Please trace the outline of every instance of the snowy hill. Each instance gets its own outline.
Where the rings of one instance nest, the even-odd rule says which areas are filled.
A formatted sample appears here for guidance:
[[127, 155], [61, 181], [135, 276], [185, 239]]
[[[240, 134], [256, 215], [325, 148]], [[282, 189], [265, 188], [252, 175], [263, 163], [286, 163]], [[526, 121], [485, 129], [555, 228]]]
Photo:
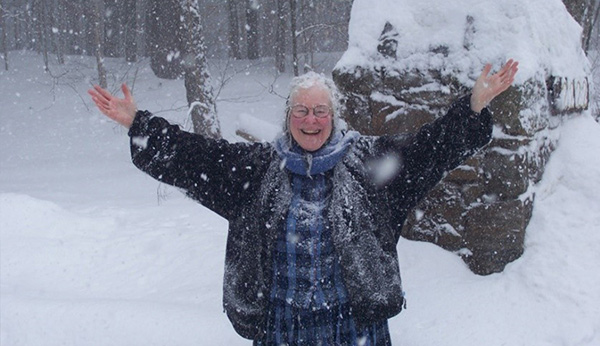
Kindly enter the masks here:
[[[57, 79], [43, 73], [41, 58], [32, 53], [12, 52], [10, 58], [12, 71], [0, 71], [0, 343], [4, 346], [31, 345], [249, 345], [247, 341], [236, 335], [221, 308], [221, 291], [227, 221], [185, 197], [175, 189], [160, 185], [134, 168], [129, 159], [128, 139], [124, 131], [95, 111], [85, 93], [95, 75], [93, 59], [71, 58], [65, 68], [70, 73]], [[587, 113], [565, 119], [558, 144], [539, 186], [533, 216], [527, 231], [525, 255], [508, 266], [503, 273], [483, 277], [472, 274], [459, 257], [433, 245], [402, 240], [398, 247], [409, 308], [389, 323], [395, 344], [410, 345], [600, 345], [600, 250], [600, 127]], [[284, 100], [263, 87], [271, 84], [278, 95], [285, 95], [290, 76], [275, 78], [269, 62], [235, 78], [224, 87], [218, 107], [225, 138], [234, 141], [242, 140], [234, 134], [239, 114], [245, 114], [279, 125]], [[138, 106], [185, 125], [185, 95], [182, 81], [162, 81], [153, 76], [146, 63], [140, 63], [134, 92]], [[122, 79], [132, 83], [128, 67], [119, 61], [109, 61], [113, 91]]]

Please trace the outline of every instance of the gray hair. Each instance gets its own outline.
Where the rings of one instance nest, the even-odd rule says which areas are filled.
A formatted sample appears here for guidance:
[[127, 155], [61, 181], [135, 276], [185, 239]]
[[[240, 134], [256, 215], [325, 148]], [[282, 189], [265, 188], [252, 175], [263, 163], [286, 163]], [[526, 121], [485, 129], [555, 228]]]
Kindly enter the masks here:
[[329, 93], [333, 115], [333, 129], [332, 134], [336, 129], [340, 129], [344, 127], [340, 122], [340, 118], [339, 116], [342, 108], [341, 95], [337, 87], [332, 79], [327, 77], [321, 73], [317, 73], [313, 71], [310, 71], [305, 74], [293, 78], [290, 83], [290, 92], [286, 102], [286, 108], [285, 112], [286, 116], [284, 123], [284, 132], [286, 135], [289, 131], [289, 112], [294, 96], [301, 90], [308, 89], [314, 86], [321, 87]]

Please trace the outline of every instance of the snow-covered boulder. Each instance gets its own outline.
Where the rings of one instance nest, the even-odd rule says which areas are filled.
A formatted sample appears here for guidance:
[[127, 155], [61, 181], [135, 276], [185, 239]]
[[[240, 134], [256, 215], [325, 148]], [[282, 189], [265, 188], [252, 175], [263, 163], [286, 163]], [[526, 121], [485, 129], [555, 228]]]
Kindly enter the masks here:
[[349, 47], [334, 69], [334, 79], [347, 99], [345, 117], [349, 125], [365, 134], [410, 133], [443, 115], [452, 101], [462, 95], [467, 94], [486, 63], [492, 63], [496, 69], [511, 57], [521, 62], [515, 85], [489, 105], [495, 120], [493, 140], [487, 147], [448, 175], [428, 196], [409, 218], [402, 233], [407, 238], [431, 241], [462, 256], [474, 272], [484, 274], [502, 271], [505, 265], [522, 255], [525, 230], [530, 218], [534, 196], [534, 187], [541, 177], [545, 164], [554, 146], [562, 115], [582, 111], [588, 108], [590, 66], [581, 47], [581, 28], [570, 15], [561, 0], [453, 0], [354, 0], [349, 29]]

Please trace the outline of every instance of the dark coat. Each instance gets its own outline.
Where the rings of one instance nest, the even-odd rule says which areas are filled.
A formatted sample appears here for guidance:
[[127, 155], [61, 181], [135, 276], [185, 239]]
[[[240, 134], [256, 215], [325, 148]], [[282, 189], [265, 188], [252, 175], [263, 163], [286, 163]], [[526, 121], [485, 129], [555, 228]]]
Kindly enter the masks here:
[[[476, 116], [470, 109], [469, 98], [465, 97], [453, 104], [447, 115], [424, 127], [414, 136], [361, 137], [355, 141], [342, 160], [334, 167], [332, 195], [324, 213], [332, 226], [333, 244], [342, 268], [343, 279], [349, 293], [353, 317], [360, 324], [389, 318], [400, 312], [404, 301], [396, 248], [403, 224], [409, 212], [429, 190], [439, 182], [446, 171], [453, 169], [490, 140], [492, 127], [491, 114], [486, 110]], [[236, 331], [245, 338], [253, 339], [260, 335], [266, 314], [273, 275], [272, 268], [273, 247], [287, 215], [290, 198], [289, 173], [271, 144], [229, 143], [223, 140], [213, 140], [182, 131], [165, 120], [145, 112], [138, 112], [130, 130], [132, 159], [135, 165], [158, 180], [184, 189], [187, 194], [229, 221], [224, 280], [224, 308]], [[392, 169], [380, 170], [382, 161], [393, 162]]]

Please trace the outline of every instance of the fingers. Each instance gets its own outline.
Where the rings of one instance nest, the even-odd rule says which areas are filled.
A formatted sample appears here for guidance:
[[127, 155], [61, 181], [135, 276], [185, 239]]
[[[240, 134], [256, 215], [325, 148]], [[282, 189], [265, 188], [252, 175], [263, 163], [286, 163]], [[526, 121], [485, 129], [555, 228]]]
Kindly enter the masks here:
[[514, 62], [509, 71], [509, 79], [510, 77], [513, 81], [516, 74], [518, 71], [518, 62]]
[[91, 96], [92, 100], [100, 111], [104, 114], [112, 118], [112, 114], [113, 110], [111, 107], [111, 100], [113, 97], [109, 92], [95, 84], [93, 89], [88, 90], [88, 92]]
[[113, 97], [111, 93], [101, 87], [97, 85], [94, 85], [94, 87], [95, 91], [99, 93], [100, 95], [104, 97], [108, 100], [109, 100]]
[[89, 92], [87, 93], [93, 97], [91, 98], [96, 98], [98, 99], [102, 97], [100, 94], [93, 89], [90, 89], [86, 92]]
[[88, 90], [88, 92], [91, 96], [92, 100], [101, 111], [104, 109], [106, 109], [108, 106], [108, 101], [100, 95], [93, 90]]
[[518, 71], [518, 62], [513, 60], [514, 59], [509, 59], [509, 60], [501, 69], [498, 73], [498, 75], [502, 78], [508, 77], [509, 79], [515, 76], [517, 69]]
[[110, 110], [107, 108], [97, 103], [96, 104], [97, 106], [100, 111], [104, 114], [108, 116], [110, 114]]
[[92, 96], [92, 99], [95, 104], [97, 107], [103, 114], [108, 115], [109, 115], [110, 111], [110, 110], [107, 104], [103, 103], [101, 100], [94, 96]]
[[92, 99], [93, 101], [99, 109], [104, 110], [108, 110], [109, 106], [109, 104], [102, 99], [92, 95]]
[[88, 90], [88, 92], [92, 97], [93, 101], [98, 105], [102, 105], [107, 108], [109, 104], [112, 97], [112, 95], [108, 92], [99, 86], [98, 85], [94, 85], [94, 89], [92, 89]]
[[499, 71], [490, 77], [490, 80], [494, 81], [493, 84], [497, 85], [498, 91], [501, 92], [505, 90], [514, 82], [514, 78], [518, 70], [518, 62], [513, 60], [514, 59], [509, 59], [502, 67]]
[[498, 72], [489, 76], [492, 66], [491, 64], [486, 64], [480, 76], [473, 87], [471, 99], [471, 108], [477, 113], [493, 100], [497, 96], [509, 88], [514, 81], [518, 68], [518, 62], [511, 59], [509, 59]]
[[513, 59], [509, 59], [502, 67], [501, 70], [497, 73], [499, 76], [503, 76], [509, 71], [511, 66], [513, 62]]
[[484, 69], [483, 69], [481, 74], [480, 77], [486, 78], [491, 70], [492, 66], [492, 65], [488, 63], [488, 64], [485, 65]]
[[92, 99], [96, 104], [105, 106], [106, 108], [109, 104], [109, 100], [108, 100], [93, 90], [88, 90], [88, 93], [91, 95]]
[[515, 76], [518, 70], [518, 62], [514, 61], [511, 58], [505, 65], [502, 70], [500, 74], [501, 82], [503, 86], [507, 86], [503, 89], [506, 89], [514, 82]]
[[126, 84], [124, 82], [121, 86], [122, 91], [124, 95], [125, 99], [129, 101], [132, 100], [132, 96], [130, 91]]

